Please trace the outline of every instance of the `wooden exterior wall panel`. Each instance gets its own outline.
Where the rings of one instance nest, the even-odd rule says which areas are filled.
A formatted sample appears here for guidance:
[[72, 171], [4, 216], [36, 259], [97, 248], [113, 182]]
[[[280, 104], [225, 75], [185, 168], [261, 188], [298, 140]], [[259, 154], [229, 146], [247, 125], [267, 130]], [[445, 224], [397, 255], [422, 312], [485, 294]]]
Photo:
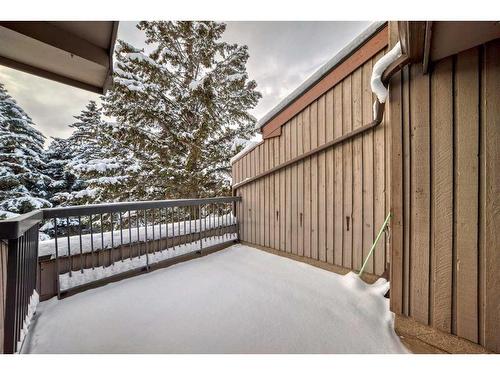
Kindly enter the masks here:
[[[299, 163], [297, 166], [297, 209], [298, 213], [297, 244], [297, 253], [300, 257], [304, 255], [304, 163]], [[297, 155], [301, 155], [304, 151], [303, 142], [303, 131], [304, 127], [303, 118], [303, 113], [300, 113], [297, 117]]]
[[417, 64], [411, 66], [412, 95], [410, 97], [410, 126], [412, 147], [411, 148], [411, 162], [410, 166], [412, 176], [410, 186], [411, 204], [414, 212], [410, 226], [412, 251], [410, 260], [412, 269], [410, 303], [412, 316], [421, 323], [427, 324], [429, 316], [428, 306], [429, 298], [429, 283], [428, 272], [429, 268], [430, 192], [430, 134], [429, 111], [429, 77], [422, 74], [422, 67]]
[[[343, 264], [348, 268], [353, 268], [352, 259], [352, 193], [353, 189], [352, 180], [352, 142], [347, 142], [341, 145], [343, 152], [343, 211], [344, 215], [343, 226]], [[343, 82], [343, 134], [349, 133], [352, 129], [352, 104], [351, 87], [352, 80], [350, 75]]]
[[[343, 210], [343, 154], [342, 147], [337, 147], [333, 150], [334, 152], [334, 213], [334, 252], [335, 264], [341, 266], [343, 265], [343, 225], [344, 221]], [[334, 89], [334, 137], [337, 138], [342, 136], [343, 119], [342, 104], [342, 85], [337, 85]]]
[[[290, 218], [291, 222], [290, 227], [291, 232], [290, 247], [290, 252], [296, 255], [298, 252], [298, 222], [299, 218], [298, 211], [298, 198], [297, 194], [298, 186], [298, 178], [297, 174], [298, 166], [297, 164], [291, 166], [290, 170], [291, 174], [290, 193], [291, 191], [290, 201], [291, 199], [290, 212]], [[291, 140], [290, 138], [291, 147], [290, 158], [293, 158], [297, 156], [297, 145], [298, 141], [297, 136], [297, 125], [298, 127], [297, 116], [291, 120], [290, 132], [291, 130]]]
[[452, 280], [453, 242], [453, 58], [448, 58], [435, 67], [432, 73], [431, 88], [431, 152], [432, 156], [431, 177], [432, 183], [431, 224], [431, 274], [430, 321], [432, 325], [447, 333], [451, 333]]
[[406, 315], [444, 331], [483, 345], [488, 349], [497, 352], [500, 348], [500, 289], [499, 284], [500, 256], [497, 231], [500, 226], [499, 182], [500, 108], [500, 39], [433, 63], [427, 76], [420, 74], [421, 65], [416, 64], [404, 69], [403, 73], [392, 81], [389, 105], [391, 131], [391, 205], [393, 213], [391, 247], [391, 308], [395, 313]]
[[479, 115], [478, 111], [479, 101], [478, 48], [457, 55], [456, 70], [461, 73], [455, 76], [455, 164], [455, 204], [456, 278], [456, 334], [477, 343], [478, 335], [478, 307], [477, 303], [478, 255], [477, 249], [478, 235], [477, 229], [478, 217], [478, 187]]
[[[293, 254], [307, 257], [359, 271], [373, 241], [375, 196], [374, 181], [376, 153], [375, 142], [375, 133], [370, 131], [304, 159], [299, 162], [251, 182], [237, 189], [238, 194], [243, 196], [242, 210], [243, 220], [241, 224], [243, 240]], [[370, 89], [370, 79], [373, 63], [383, 55], [380, 53], [362, 65], [284, 124], [280, 136], [269, 138], [233, 164], [242, 166], [232, 168], [242, 175], [234, 181], [240, 181], [254, 176], [337, 138], [371, 121], [373, 116], [373, 96]], [[378, 156], [380, 180], [385, 181], [389, 168], [384, 159], [384, 131], [377, 137], [381, 143]], [[382, 197], [379, 205], [381, 224], [386, 214], [384, 206], [387, 199]], [[384, 249], [382, 245], [375, 256], [385, 260]], [[385, 262], [380, 262], [378, 269], [379, 276], [386, 270]], [[366, 272], [376, 273], [373, 260]], [[388, 194], [384, 189], [384, 182], [379, 191], [380, 195]], [[263, 216], [264, 228], [260, 224]]]
[[[335, 192], [334, 177], [334, 168], [335, 164], [334, 157], [334, 149], [328, 149], [325, 154], [326, 186], [326, 199], [325, 197], [326, 213], [326, 261], [331, 264], [334, 264], [334, 221], [335, 217], [334, 212]], [[326, 127], [325, 138], [326, 142], [332, 141], [334, 138], [334, 94], [332, 88], [326, 95], [326, 101], [325, 105], [326, 115]]]
[[500, 39], [485, 46], [483, 58], [482, 93], [483, 103], [480, 130], [481, 128], [481, 155], [480, 174], [481, 195], [480, 206], [481, 221], [479, 226], [480, 242], [480, 301], [479, 311], [480, 315], [480, 343], [489, 349], [500, 353], [500, 281], [499, 277], [500, 263], [500, 253], [499, 249], [500, 237], [499, 233], [500, 223], [500, 173], [499, 169], [500, 151], [500, 128], [499, 124], [500, 114], [500, 64]]
[[[318, 163], [317, 167], [318, 175], [318, 225], [317, 229], [318, 239], [318, 256], [320, 261], [326, 262], [326, 204], [326, 156], [324, 151], [318, 154]], [[322, 96], [318, 100], [318, 146], [323, 145], [326, 141], [326, 97]]]
[[[363, 219], [362, 260], [367, 258], [371, 246], [374, 240], [374, 220], [373, 210], [374, 206], [373, 197], [373, 190], [374, 186], [373, 179], [373, 131], [369, 131], [362, 136], [362, 193], [363, 207], [362, 211]], [[362, 69], [362, 112], [363, 124], [368, 123], [373, 120], [373, 109], [372, 111], [373, 98], [371, 93], [370, 80], [371, 76], [372, 64], [366, 64]], [[374, 273], [374, 258], [370, 257], [366, 269], [368, 273]]]
[[[353, 186], [352, 209], [352, 213], [353, 265], [353, 269], [360, 269], [363, 261], [362, 257], [363, 253], [363, 165], [363, 136], [355, 138], [352, 142], [352, 182]], [[352, 87], [351, 91], [352, 99], [352, 128], [357, 129], [363, 125], [362, 88], [362, 68], [358, 68], [352, 75]]]
[[[304, 257], [311, 257], [311, 203], [312, 197], [311, 193], [312, 189], [311, 184], [311, 157], [305, 159], [304, 164], [304, 213], [303, 217], [304, 227], [303, 231], [304, 241]], [[310, 113], [309, 106], [303, 112], [303, 151], [306, 152], [311, 150], [311, 136]]]
[[[314, 155], [310, 158], [311, 186], [311, 240], [310, 244], [311, 252], [311, 258], [315, 259], [319, 259], [318, 236], [318, 162], [318, 155]], [[315, 101], [310, 108], [310, 131], [311, 149], [318, 147], [318, 107]]]
[[[387, 214], [385, 202], [389, 189], [386, 189], [385, 185], [386, 181], [385, 175], [389, 173], [389, 169], [385, 164], [387, 161], [385, 155], [386, 143], [385, 136], [386, 121], [384, 120], [373, 132], [374, 151], [373, 154], [374, 161], [373, 178], [374, 194], [373, 198], [374, 206], [374, 228], [376, 232], [381, 228]], [[385, 270], [386, 264], [385, 256], [386, 240], [383, 236], [378, 243], [374, 251], [374, 274], [381, 274]], [[376, 61], [383, 56], [380, 54], [375, 57], [375, 61]]]

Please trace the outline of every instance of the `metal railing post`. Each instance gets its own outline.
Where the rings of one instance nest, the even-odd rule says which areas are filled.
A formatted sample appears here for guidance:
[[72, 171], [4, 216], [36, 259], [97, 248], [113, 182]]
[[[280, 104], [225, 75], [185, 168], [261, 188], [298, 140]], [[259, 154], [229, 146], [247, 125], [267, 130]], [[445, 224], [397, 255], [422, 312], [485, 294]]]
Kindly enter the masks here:
[[16, 341], [16, 307], [18, 303], [18, 296], [16, 292], [18, 285], [17, 286], [18, 276], [18, 239], [8, 240], [7, 261], [7, 272], [6, 295], [4, 326], [4, 338], [3, 336], [4, 353], [11, 354], [15, 352]]
[[198, 208], [199, 210], [199, 237], [200, 247], [200, 251], [204, 250], [203, 249], [202, 238], [203, 240], [202, 233], [202, 228], [201, 223], [202, 213], [201, 206], [200, 204]]

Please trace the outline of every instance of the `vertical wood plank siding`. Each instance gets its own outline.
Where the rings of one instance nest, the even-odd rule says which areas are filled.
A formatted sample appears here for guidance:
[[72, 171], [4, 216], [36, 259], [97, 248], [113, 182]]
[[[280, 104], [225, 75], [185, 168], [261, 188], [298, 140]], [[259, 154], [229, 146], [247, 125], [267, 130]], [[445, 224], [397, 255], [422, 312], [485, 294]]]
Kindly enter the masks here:
[[391, 208], [393, 215], [391, 245], [391, 309], [396, 313], [410, 316], [418, 321], [485, 346], [489, 350], [500, 352], [500, 250], [499, 246], [500, 208], [500, 39], [433, 63], [427, 76], [422, 74], [420, 64], [411, 65], [391, 81], [389, 108], [392, 158], [391, 169], [392, 193]]
[[[386, 142], [386, 121], [373, 130], [303, 160], [269, 175], [242, 186], [234, 192], [243, 198], [238, 212], [241, 228], [241, 240], [352, 269], [359, 270], [373, 240], [374, 233], [383, 222], [388, 212], [385, 205], [389, 200], [390, 192], [385, 185], [390, 170]], [[313, 149], [373, 120], [372, 104], [374, 99], [370, 87], [370, 78], [373, 65], [384, 53], [380, 52], [360, 66], [283, 125], [280, 137], [266, 138], [262, 143], [233, 164], [233, 185]], [[367, 270], [380, 276], [385, 271], [387, 262], [386, 255], [388, 245], [383, 240]], [[254, 212], [264, 212], [256, 217]], [[257, 160], [253, 164], [246, 160]]]

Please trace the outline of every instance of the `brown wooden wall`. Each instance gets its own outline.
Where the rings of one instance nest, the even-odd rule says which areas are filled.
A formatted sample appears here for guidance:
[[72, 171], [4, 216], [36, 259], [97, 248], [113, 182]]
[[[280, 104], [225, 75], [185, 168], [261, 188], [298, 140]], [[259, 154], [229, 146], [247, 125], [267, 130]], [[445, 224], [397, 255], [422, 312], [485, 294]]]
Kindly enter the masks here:
[[[385, 121], [376, 128], [278, 171], [237, 188], [235, 193], [243, 198], [236, 208], [243, 241], [353, 269], [359, 270], [378, 230], [381, 226], [389, 209], [390, 195], [390, 175], [389, 171], [390, 149], [387, 145], [390, 139], [389, 129]], [[233, 185], [255, 176], [362, 126], [373, 120], [372, 107], [374, 100], [370, 87], [370, 78], [373, 64], [384, 54], [384, 48], [373, 56], [283, 125], [280, 136], [267, 139], [233, 164]], [[367, 272], [381, 275], [386, 268], [388, 245], [383, 237], [367, 267]]]
[[500, 228], [500, 39], [466, 51], [434, 63], [427, 75], [422, 74], [421, 64], [411, 65], [391, 81], [389, 109], [392, 134], [392, 211], [394, 215], [392, 224], [391, 307], [394, 312], [412, 317], [418, 321], [481, 344], [494, 351], [500, 352], [500, 253], [498, 232]]

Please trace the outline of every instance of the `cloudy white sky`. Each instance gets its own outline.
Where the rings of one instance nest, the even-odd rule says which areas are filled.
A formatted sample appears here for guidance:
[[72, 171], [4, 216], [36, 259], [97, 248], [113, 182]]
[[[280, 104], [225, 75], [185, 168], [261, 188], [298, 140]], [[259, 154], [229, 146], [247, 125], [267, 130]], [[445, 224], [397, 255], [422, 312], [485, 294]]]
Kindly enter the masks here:
[[[260, 118], [270, 110], [330, 58], [370, 24], [367, 22], [292, 22], [279, 21], [275, 22], [228, 22], [224, 39], [230, 42], [245, 44], [249, 47], [250, 57], [247, 66], [249, 76], [257, 81], [259, 90], [264, 96], [252, 113], [255, 117]], [[68, 126], [89, 100], [100, 100], [97, 95], [0, 66], [0, 82], [4, 84], [9, 92], [33, 119], [38, 128], [47, 136], [68, 137], [72, 131]], [[143, 33], [135, 28], [136, 22], [120, 22], [118, 38], [125, 40], [137, 47], [145, 47]]]

